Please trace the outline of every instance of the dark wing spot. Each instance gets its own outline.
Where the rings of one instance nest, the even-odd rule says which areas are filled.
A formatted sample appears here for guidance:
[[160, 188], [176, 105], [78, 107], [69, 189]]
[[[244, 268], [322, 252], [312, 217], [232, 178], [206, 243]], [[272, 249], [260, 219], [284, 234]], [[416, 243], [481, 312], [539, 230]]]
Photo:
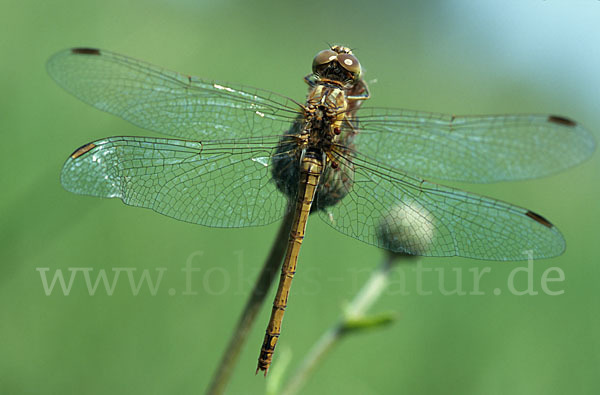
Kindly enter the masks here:
[[71, 158], [74, 159], [75, 159], [83, 155], [95, 147], [95, 144], [91, 143], [89, 143], [82, 146], [77, 149], [71, 154]]
[[548, 116], [548, 121], [554, 123], [561, 125], [567, 126], [571, 126], [572, 127], [577, 125], [575, 121], [572, 120], [565, 117], [553, 115]]
[[92, 55], [100, 55], [100, 51], [99, 49], [91, 48], [74, 48], [70, 50], [73, 54]]
[[553, 226], [548, 220], [540, 215], [535, 213], [531, 211], [527, 211], [526, 215], [534, 220], [539, 223], [549, 228], [552, 228]]

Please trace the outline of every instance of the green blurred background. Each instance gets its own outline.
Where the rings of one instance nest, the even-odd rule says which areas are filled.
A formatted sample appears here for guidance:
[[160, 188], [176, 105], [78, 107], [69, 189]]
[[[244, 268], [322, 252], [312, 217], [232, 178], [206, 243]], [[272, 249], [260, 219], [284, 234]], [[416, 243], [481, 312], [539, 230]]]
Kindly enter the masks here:
[[[5, 394], [192, 394], [204, 392], [278, 227], [214, 229], [182, 223], [149, 211], [125, 206], [120, 201], [77, 196], [63, 191], [58, 180], [62, 163], [77, 146], [102, 137], [114, 135], [154, 135], [81, 103], [58, 87], [46, 74], [44, 64], [50, 55], [69, 46], [103, 47], [189, 74], [267, 88], [302, 101], [307, 89], [301, 78], [308, 73], [313, 55], [331, 42], [355, 47], [373, 91], [372, 105], [455, 113], [557, 113], [577, 119], [598, 137], [600, 126], [600, 1], [500, 1], [358, 2], [205, 1], [179, 0], [28, 1], [4, 0], [0, 8], [0, 113], [2, 178], [0, 260], [0, 393]], [[535, 262], [532, 280], [537, 296], [510, 294], [506, 284], [511, 271], [527, 263], [496, 263], [456, 258], [421, 259], [424, 268], [441, 269], [448, 289], [454, 288], [454, 276], [462, 271], [463, 289], [472, 292], [472, 267], [492, 269], [479, 286], [484, 295], [444, 295], [438, 284], [438, 272], [426, 273], [423, 288], [432, 292], [431, 296], [416, 293], [416, 272], [407, 266], [393, 275], [394, 284], [372, 310], [397, 312], [399, 319], [393, 326], [344, 339], [326, 358], [307, 384], [303, 393], [406, 394], [595, 394], [600, 392], [599, 289], [599, 155], [584, 164], [556, 176], [532, 181], [461, 187], [530, 208], [554, 221], [564, 234], [569, 247], [562, 257]], [[339, 234], [316, 218], [311, 218], [274, 365], [286, 352], [292, 359], [283, 377], [287, 377], [321, 333], [335, 322], [342, 309], [382, 259], [382, 251]], [[80, 273], [67, 297], [57, 288], [47, 297], [37, 268], [47, 268], [50, 278], [58, 269], [93, 268], [92, 275], [119, 267], [135, 268], [136, 279], [146, 268], [155, 280], [158, 267], [166, 269], [155, 296], [145, 286], [134, 296], [124, 272], [111, 297], [102, 289], [90, 297]], [[272, 301], [270, 295], [244, 348], [228, 393], [264, 394], [266, 381], [253, 373]], [[543, 271], [554, 266], [563, 270], [565, 281], [550, 284], [551, 290], [565, 290], [562, 295], [550, 296], [539, 287]], [[192, 275], [194, 295], [183, 295], [187, 285], [181, 270], [189, 259], [200, 271]], [[527, 285], [524, 276], [518, 276], [519, 290]], [[407, 292], [400, 292], [405, 279]]]

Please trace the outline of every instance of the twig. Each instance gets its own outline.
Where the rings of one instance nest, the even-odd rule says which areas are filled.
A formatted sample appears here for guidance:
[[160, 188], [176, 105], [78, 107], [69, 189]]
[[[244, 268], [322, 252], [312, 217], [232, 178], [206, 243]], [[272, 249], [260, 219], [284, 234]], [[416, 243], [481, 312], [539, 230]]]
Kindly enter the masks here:
[[222, 394], [230, 378], [238, 358], [243, 345], [258, 313], [273, 282], [280, 270], [284, 254], [286, 250], [289, 234], [294, 212], [287, 208], [285, 216], [274, 241], [271, 250], [259, 275], [256, 281], [253, 289], [239, 319], [226, 350], [224, 352], [218, 368], [206, 393], [212, 395]]
[[380, 296], [386, 288], [389, 280], [389, 273], [401, 259], [414, 259], [413, 256], [395, 253], [387, 252], [384, 261], [374, 272], [348, 306], [343, 317], [333, 327], [326, 331], [312, 347], [296, 372], [282, 392], [285, 395], [293, 395], [298, 393], [318, 364], [323, 358], [344, 335], [359, 329], [374, 328], [392, 322], [393, 318], [389, 315], [377, 316], [365, 319], [364, 315], [367, 311]]

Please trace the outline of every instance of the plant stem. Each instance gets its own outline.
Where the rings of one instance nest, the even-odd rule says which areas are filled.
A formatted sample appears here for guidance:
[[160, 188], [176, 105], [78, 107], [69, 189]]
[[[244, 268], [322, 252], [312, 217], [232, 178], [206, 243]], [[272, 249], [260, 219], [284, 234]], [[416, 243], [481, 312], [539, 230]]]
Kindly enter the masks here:
[[272, 284], [280, 270], [283, 258], [286, 250], [289, 233], [294, 214], [292, 210], [288, 207], [284, 218], [277, 233], [269, 254], [251, 292], [227, 347], [223, 354], [222, 358], [206, 394], [214, 395], [222, 394], [230, 378], [242, 348], [258, 313]]
[[370, 277], [347, 307], [344, 315], [335, 325], [325, 332], [309, 351], [294, 375], [281, 393], [285, 395], [293, 395], [298, 393], [318, 364], [323, 358], [343, 336], [350, 332], [349, 328], [355, 320], [362, 318], [367, 311], [381, 295], [388, 285], [389, 275], [390, 271], [394, 268], [401, 259], [412, 259], [412, 256], [394, 253], [386, 251], [386, 255], [381, 265], [372, 273]]

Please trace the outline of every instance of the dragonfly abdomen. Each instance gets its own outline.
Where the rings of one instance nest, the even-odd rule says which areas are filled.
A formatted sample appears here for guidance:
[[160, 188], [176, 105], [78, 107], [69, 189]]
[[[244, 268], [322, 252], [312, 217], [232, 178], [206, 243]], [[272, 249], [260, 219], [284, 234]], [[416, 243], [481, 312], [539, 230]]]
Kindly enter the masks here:
[[286, 254], [282, 268], [279, 285], [273, 305], [271, 317], [265, 335], [258, 361], [257, 369], [266, 373], [271, 363], [272, 356], [281, 331], [281, 326], [293, 277], [295, 273], [299, 253], [304, 236], [307, 222], [323, 170], [323, 163], [318, 151], [308, 150], [302, 159], [300, 167], [299, 183], [297, 189], [294, 220], [291, 229]]

